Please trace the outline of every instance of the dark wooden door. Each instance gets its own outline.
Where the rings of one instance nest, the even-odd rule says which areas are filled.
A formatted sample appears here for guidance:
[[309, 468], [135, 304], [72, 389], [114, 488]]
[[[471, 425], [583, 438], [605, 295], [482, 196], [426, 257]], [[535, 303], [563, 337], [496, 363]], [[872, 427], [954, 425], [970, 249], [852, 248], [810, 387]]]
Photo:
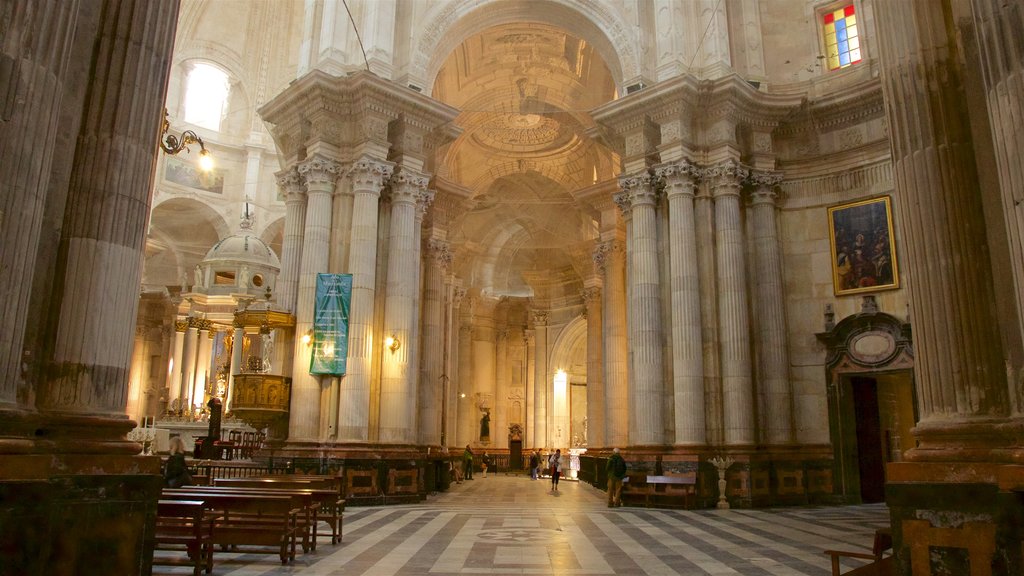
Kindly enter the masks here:
[[510, 470], [520, 470], [523, 468], [522, 453], [522, 439], [510, 439], [509, 444], [510, 455], [509, 460], [509, 464]]
[[864, 503], [884, 501], [884, 458], [879, 411], [877, 383], [874, 378], [856, 377], [851, 379], [852, 393], [856, 418], [856, 435], [861, 494]]

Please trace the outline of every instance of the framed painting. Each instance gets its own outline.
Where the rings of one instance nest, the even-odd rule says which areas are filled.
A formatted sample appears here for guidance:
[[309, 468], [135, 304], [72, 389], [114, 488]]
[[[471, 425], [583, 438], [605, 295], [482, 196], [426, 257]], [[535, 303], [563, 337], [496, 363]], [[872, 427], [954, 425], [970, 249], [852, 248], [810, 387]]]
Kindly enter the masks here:
[[832, 267], [834, 292], [836, 296], [899, 288], [899, 276], [893, 234], [891, 204], [890, 197], [886, 196], [828, 208], [829, 227], [832, 255]]

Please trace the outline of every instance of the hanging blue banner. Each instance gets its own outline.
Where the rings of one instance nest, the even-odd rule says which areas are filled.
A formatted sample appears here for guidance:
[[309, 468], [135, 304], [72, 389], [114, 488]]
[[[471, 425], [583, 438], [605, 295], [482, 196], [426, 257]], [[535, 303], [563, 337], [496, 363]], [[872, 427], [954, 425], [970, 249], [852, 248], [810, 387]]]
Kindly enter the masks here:
[[321, 273], [317, 275], [313, 332], [313, 347], [310, 368], [310, 374], [340, 375], [346, 373], [346, 366], [349, 314], [352, 289], [352, 274], [327, 274]]

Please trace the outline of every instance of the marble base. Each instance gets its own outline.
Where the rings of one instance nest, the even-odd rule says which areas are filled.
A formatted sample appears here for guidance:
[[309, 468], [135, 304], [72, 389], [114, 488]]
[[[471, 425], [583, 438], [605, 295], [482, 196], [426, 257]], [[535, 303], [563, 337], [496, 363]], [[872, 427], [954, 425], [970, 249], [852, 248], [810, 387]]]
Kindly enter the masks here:
[[4, 454], [0, 471], [0, 559], [0, 576], [43, 574], [50, 576], [74, 576], [89, 573], [136, 575], [149, 573], [153, 550], [153, 533], [157, 502], [162, 485], [159, 458], [142, 456], [78, 455], [18, 455]]

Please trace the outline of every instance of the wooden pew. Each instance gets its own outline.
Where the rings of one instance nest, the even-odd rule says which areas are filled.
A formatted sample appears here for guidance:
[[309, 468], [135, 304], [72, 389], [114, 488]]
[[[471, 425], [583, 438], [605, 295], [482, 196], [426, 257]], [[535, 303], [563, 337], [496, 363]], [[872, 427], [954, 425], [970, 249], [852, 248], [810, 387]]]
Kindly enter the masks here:
[[323, 476], [290, 477], [280, 476], [253, 478], [227, 478], [215, 479], [215, 486], [268, 489], [299, 490], [308, 490], [319, 505], [318, 518], [327, 522], [331, 529], [331, 544], [334, 545], [342, 541], [343, 521], [343, 515], [345, 504], [345, 500], [341, 494], [341, 479]]
[[301, 535], [303, 552], [315, 551], [320, 505], [317, 499], [324, 498], [329, 498], [334, 492], [315, 494], [313, 490], [305, 489], [280, 489], [213, 486], [201, 486], [197, 487], [184, 487], [179, 490], [189, 490], [196, 494], [243, 494], [281, 496], [292, 498], [293, 502], [293, 507], [300, 511], [296, 516], [296, 534]]
[[293, 496], [230, 492], [211, 492], [208, 487], [200, 489], [194, 488], [165, 489], [162, 495], [163, 499], [176, 500], [203, 501], [207, 509], [216, 511], [217, 515], [213, 523], [211, 541], [213, 545], [230, 546], [253, 546], [258, 548], [245, 551], [257, 553], [277, 553], [283, 565], [295, 558], [296, 541], [299, 534], [299, 516], [303, 512]]
[[622, 500], [624, 504], [648, 507], [683, 508], [693, 508], [695, 496], [696, 473], [687, 474], [650, 475], [642, 474], [628, 474], [623, 483]]
[[213, 562], [212, 532], [214, 516], [208, 512], [203, 501], [193, 500], [158, 500], [155, 532], [155, 545], [157, 550], [185, 550], [187, 558], [166, 557], [154, 555], [153, 565], [193, 565], [193, 576], [199, 576], [204, 566], [207, 573], [212, 572]]

